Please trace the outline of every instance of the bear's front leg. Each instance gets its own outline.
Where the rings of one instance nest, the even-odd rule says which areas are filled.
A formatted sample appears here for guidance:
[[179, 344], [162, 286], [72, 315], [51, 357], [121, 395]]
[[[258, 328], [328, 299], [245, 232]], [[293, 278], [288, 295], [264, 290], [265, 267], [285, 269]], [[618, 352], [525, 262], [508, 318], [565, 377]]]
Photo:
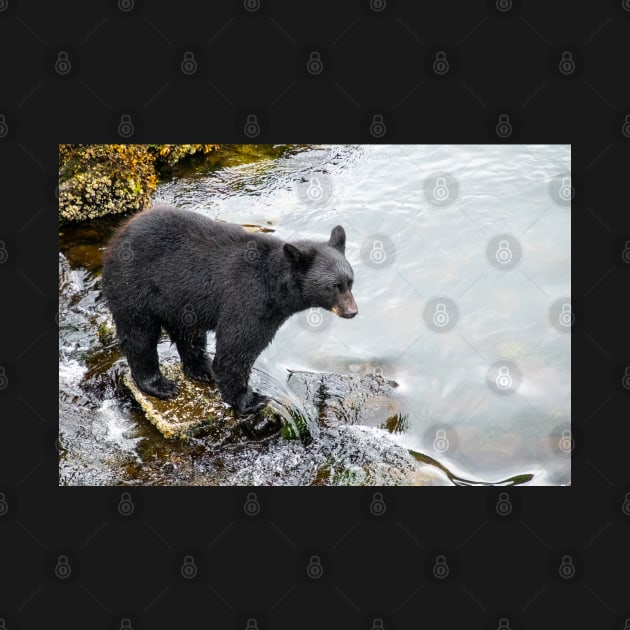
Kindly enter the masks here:
[[248, 387], [248, 383], [252, 367], [257, 357], [267, 344], [262, 335], [252, 339], [251, 333], [239, 335], [232, 330], [229, 336], [222, 334], [221, 328], [217, 328], [216, 352], [212, 367], [216, 383], [224, 401], [231, 405], [239, 415], [248, 415], [258, 411], [264, 407], [270, 398], [252, 390]]

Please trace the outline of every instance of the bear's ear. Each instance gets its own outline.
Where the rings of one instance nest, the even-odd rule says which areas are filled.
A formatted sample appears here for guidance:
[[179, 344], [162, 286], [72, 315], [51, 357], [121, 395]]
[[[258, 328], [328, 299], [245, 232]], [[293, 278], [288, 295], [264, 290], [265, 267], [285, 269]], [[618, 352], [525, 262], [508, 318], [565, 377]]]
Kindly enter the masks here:
[[302, 259], [302, 254], [296, 246], [289, 243], [285, 243], [283, 249], [286, 258], [292, 263], [297, 263]]
[[345, 254], [346, 235], [343, 226], [337, 225], [332, 231], [328, 244], [339, 251], [343, 254]]

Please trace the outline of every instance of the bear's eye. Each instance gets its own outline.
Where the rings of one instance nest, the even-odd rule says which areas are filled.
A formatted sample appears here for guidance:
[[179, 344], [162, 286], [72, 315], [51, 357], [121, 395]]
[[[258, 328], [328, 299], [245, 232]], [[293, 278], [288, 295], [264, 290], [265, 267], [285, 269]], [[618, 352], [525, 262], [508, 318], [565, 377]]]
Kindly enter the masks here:
[[335, 287], [338, 291], [342, 292], [343, 290], [343, 285], [340, 283], [339, 283], [335, 285]]
[[353, 285], [353, 280], [350, 280], [348, 284], [349, 289], [351, 290]]

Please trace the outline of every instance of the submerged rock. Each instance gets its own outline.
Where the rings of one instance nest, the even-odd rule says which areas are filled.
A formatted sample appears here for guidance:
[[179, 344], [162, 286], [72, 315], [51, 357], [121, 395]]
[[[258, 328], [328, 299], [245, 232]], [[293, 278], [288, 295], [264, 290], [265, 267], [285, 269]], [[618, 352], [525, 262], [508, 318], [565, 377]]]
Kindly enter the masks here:
[[355, 374], [344, 375], [329, 373], [315, 373], [299, 371], [291, 371], [288, 381], [296, 388], [300, 390], [303, 397], [313, 402], [318, 411], [318, 418], [321, 424], [359, 424], [382, 428], [395, 432], [401, 430], [405, 419], [401, 420], [401, 408], [395, 390], [399, 386], [395, 381], [385, 379], [382, 375], [374, 374], [359, 375]]

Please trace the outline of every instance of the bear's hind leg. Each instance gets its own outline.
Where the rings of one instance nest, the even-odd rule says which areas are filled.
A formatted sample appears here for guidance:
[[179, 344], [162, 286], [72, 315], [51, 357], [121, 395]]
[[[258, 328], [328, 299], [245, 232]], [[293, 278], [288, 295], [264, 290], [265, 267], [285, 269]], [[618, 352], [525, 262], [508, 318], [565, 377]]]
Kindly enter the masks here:
[[135, 328], [129, 331], [117, 331], [121, 342], [121, 348], [126, 356], [134, 380], [139, 388], [146, 393], [161, 399], [172, 398], [178, 394], [179, 389], [175, 382], [164, 377], [160, 371], [157, 350], [157, 345], [160, 333], [160, 324], [153, 324], [149, 326]]
[[206, 352], [207, 335], [205, 331], [196, 332], [188, 335], [183, 335], [174, 331], [168, 330], [170, 338], [175, 342], [182, 364], [182, 369], [186, 376], [194, 380], [209, 383], [213, 383], [214, 379], [210, 360]]

